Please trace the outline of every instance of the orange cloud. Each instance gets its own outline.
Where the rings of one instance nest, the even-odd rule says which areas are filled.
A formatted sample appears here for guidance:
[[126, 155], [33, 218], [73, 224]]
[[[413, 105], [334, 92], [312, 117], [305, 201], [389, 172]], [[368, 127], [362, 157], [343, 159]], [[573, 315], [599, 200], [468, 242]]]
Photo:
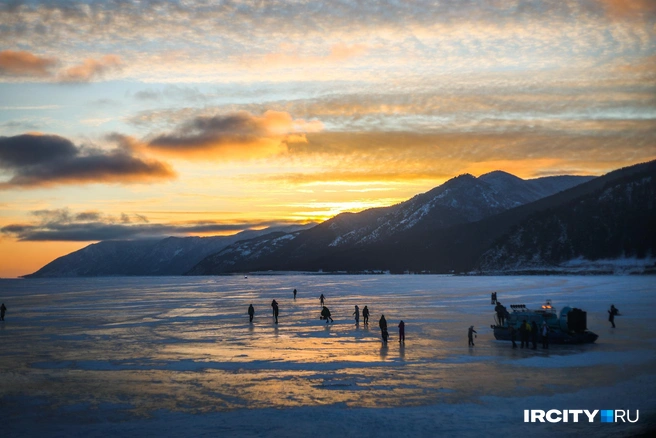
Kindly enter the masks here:
[[53, 58], [48, 58], [40, 57], [26, 51], [19, 51], [5, 50], [0, 52], [0, 75], [22, 76], [46, 77], [51, 75], [50, 69], [57, 64], [57, 60]]
[[86, 59], [82, 64], [68, 68], [59, 74], [59, 80], [62, 82], [71, 82], [76, 83], [89, 82], [98, 77], [101, 77], [109, 72], [119, 70], [122, 66], [122, 62], [119, 56], [113, 55], [105, 55], [100, 60], [92, 59]]
[[303, 53], [300, 46], [285, 43], [279, 44], [280, 52], [267, 54], [246, 59], [245, 63], [252, 66], [256, 65], [264, 68], [268, 68], [272, 66], [282, 66], [284, 67], [318, 65], [339, 63], [363, 55], [369, 50], [369, 46], [364, 44], [348, 44], [342, 42], [330, 45], [329, 54], [319, 54]]
[[620, 19], [649, 18], [653, 19], [656, 12], [656, 3], [652, 0], [598, 0], [605, 8], [609, 18]]
[[356, 44], [350, 45], [343, 43], [339, 43], [332, 46], [331, 51], [329, 58], [335, 61], [341, 61], [350, 58], [359, 56], [367, 52], [367, 46], [362, 44]]
[[468, 172], [478, 174], [494, 170], [505, 170], [523, 178], [559, 173], [582, 174], [600, 174], [624, 166], [656, 158], [654, 143], [656, 134], [652, 127], [631, 135], [624, 131], [604, 132], [600, 135], [594, 132], [550, 132], [546, 130], [521, 130], [509, 132], [442, 132], [428, 133], [388, 132], [341, 133], [327, 132], [307, 134], [305, 143], [289, 143], [288, 154], [310, 165], [319, 165], [321, 170], [316, 174], [311, 172], [292, 175], [283, 175], [281, 179], [292, 184], [306, 184], [314, 182], [324, 182], [331, 178], [346, 181], [402, 181], [431, 179], [440, 180], [445, 176]]

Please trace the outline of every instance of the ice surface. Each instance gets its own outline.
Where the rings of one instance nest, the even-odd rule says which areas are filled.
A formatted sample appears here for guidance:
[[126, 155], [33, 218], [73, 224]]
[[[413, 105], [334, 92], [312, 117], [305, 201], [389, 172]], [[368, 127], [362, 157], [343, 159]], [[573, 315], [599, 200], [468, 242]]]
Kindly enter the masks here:
[[[247, 276], [203, 277], [0, 280], [0, 299], [8, 308], [5, 323], [0, 322], [0, 416], [3, 436], [335, 436], [498, 436], [519, 433], [533, 437], [552, 435], [628, 436], [656, 427], [656, 330], [653, 313], [656, 302], [654, 277], [467, 277], [415, 276], [251, 275]], [[492, 290], [504, 305], [523, 304], [533, 308], [549, 297], [556, 307], [575, 306], [588, 311], [588, 327], [600, 336], [596, 344], [552, 347], [548, 350], [511, 350], [509, 343], [494, 340], [490, 326], [493, 322]], [[640, 409], [638, 424], [524, 424], [523, 409]], [[370, 326], [355, 325], [351, 315], [356, 304], [371, 309]], [[336, 323], [330, 325], [319, 319], [319, 294], [323, 293]], [[388, 346], [382, 346], [377, 322], [384, 313], [392, 334]], [[606, 316], [611, 303], [621, 310], [613, 331]], [[478, 331], [475, 347], [468, 349], [466, 335], [470, 324]], [[402, 318], [406, 325], [406, 344], [398, 343], [397, 324]], [[271, 299], [280, 303], [279, 325], [272, 323]], [[256, 309], [254, 324], [249, 324], [246, 310], [251, 302]], [[299, 290], [294, 302], [292, 289]]]

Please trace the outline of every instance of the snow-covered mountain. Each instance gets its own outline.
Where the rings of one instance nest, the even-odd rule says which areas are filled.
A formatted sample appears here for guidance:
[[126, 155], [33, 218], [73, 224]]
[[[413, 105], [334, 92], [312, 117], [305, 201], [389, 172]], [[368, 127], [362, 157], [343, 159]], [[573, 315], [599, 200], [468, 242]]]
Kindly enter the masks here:
[[359, 213], [343, 213], [308, 230], [287, 235], [274, 234], [236, 243], [205, 259], [190, 271], [192, 275], [213, 274], [238, 271], [267, 270], [311, 270], [322, 269], [335, 270], [362, 269], [365, 265], [375, 270], [378, 260], [370, 255], [363, 255], [363, 260], [372, 261], [363, 265], [361, 260], [353, 260], [354, 255], [381, 245], [388, 245], [398, 239], [402, 240], [413, 235], [429, 235], [436, 231], [463, 224], [471, 223], [589, 181], [592, 177], [564, 176], [524, 180], [503, 172], [497, 171], [477, 177], [467, 174], [451, 179], [442, 185], [399, 204], [389, 207], [369, 209]]
[[127, 241], [104, 241], [90, 245], [53, 261], [27, 277], [64, 277], [87, 276], [158, 275], [182, 275], [206, 257], [240, 240], [253, 238], [276, 230], [283, 234], [310, 227], [316, 224], [309, 225], [271, 228], [264, 230], [249, 230], [230, 236], [198, 237], [169, 237], [162, 239], [147, 239]]

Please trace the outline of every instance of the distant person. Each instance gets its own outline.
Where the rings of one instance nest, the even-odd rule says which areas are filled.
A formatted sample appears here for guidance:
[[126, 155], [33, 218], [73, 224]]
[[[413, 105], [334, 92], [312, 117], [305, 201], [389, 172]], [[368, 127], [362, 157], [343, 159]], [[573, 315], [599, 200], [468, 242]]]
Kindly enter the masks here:
[[494, 292], [492, 293], [491, 294], [491, 304], [494, 305], [497, 301], [497, 294], [498, 293]]
[[473, 347], [475, 345], [473, 340], [476, 335], [474, 334], [478, 333], [474, 330], [474, 326], [473, 325], [469, 327], [468, 332], [468, 345], [469, 347]]
[[335, 321], [332, 319], [330, 310], [325, 306], [322, 309], [321, 314], [322, 318], [326, 320], [326, 325], [328, 322], [329, 319], [331, 323]]
[[355, 306], [355, 310], [353, 314], [355, 318], [355, 321], [356, 325], [359, 325], [360, 311], [358, 306], [356, 304]]
[[531, 327], [531, 335], [532, 345], [533, 345], [532, 349], [537, 349], [537, 341], [539, 333], [539, 330], [536, 322], [532, 320]]
[[528, 325], [526, 320], [523, 320], [520, 326], [519, 331], [520, 335], [521, 347], [523, 349], [526, 344], [527, 349], [529, 346], [529, 337], [530, 329]]
[[509, 326], [511, 340], [512, 342], [512, 348], [517, 348], [516, 342], [516, 330], [514, 326], [512, 325]]
[[4, 303], [2, 303], [0, 307], [0, 320], [3, 321], [4, 321], [4, 317], [7, 309]]
[[389, 337], [387, 322], [384, 315], [381, 315], [381, 317], [379, 321], [379, 326], [381, 330], [381, 335], [383, 339], [383, 343], [386, 344]]
[[[619, 310], [613, 305], [612, 304], [609, 311], [608, 309], [609, 317], [609, 323], [610, 321], [612, 325], [612, 329], [616, 327], [614, 322], [615, 316], [619, 315]], [[3, 314], [4, 316], [4, 312], [3, 310]]]
[[252, 323], [253, 322], [254, 312], [254, 308], [252, 304], [250, 304], [248, 309], [249, 321], [250, 322]]
[[387, 322], [384, 315], [382, 315], [379, 321], [379, 326], [381, 330], [385, 330], [386, 331], [388, 327], [387, 326]]
[[548, 325], [546, 321], [543, 321], [541, 332], [542, 340], [542, 348], [544, 349], [548, 349], [549, 347], [549, 329]]
[[275, 309], [278, 305], [277, 301], [274, 299], [271, 304], [272, 309], [272, 313], [274, 317], [276, 312]]
[[325, 298], [323, 294], [321, 294], [320, 297], [320, 304], [323, 308], [325, 302]]
[[363, 309], [362, 313], [363, 319], [363, 323], [366, 325], [368, 325], [369, 315], [370, 315], [369, 310], [367, 306], [366, 305]]
[[401, 320], [398, 326], [399, 330], [399, 342], [404, 342], [405, 340], [405, 324], [403, 320]]
[[278, 324], [279, 308], [278, 304], [274, 299], [275, 304], [273, 307], [273, 312], [275, 320], [275, 323]]
[[293, 292], [293, 297], [295, 301], [296, 299], [297, 293], [297, 289], [294, 289]]
[[500, 326], [504, 326], [505, 314], [506, 310], [504, 306], [502, 306], [500, 302], [497, 301], [497, 303], [495, 307], [495, 310], [497, 314], [497, 318]]

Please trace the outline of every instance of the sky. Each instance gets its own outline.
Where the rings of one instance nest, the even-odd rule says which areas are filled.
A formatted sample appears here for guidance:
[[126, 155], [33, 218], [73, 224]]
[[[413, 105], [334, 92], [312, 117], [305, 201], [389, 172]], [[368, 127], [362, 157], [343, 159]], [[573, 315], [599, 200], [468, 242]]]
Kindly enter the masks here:
[[554, 175], [600, 175], [621, 167], [656, 159], [656, 0], [569, 0], [305, 1], [116, 1], [0, 1], [0, 278], [29, 274], [59, 256], [101, 240], [161, 236], [218, 235], [281, 224], [320, 222], [339, 213], [399, 203], [465, 172], [476, 176], [499, 169], [525, 179]]

